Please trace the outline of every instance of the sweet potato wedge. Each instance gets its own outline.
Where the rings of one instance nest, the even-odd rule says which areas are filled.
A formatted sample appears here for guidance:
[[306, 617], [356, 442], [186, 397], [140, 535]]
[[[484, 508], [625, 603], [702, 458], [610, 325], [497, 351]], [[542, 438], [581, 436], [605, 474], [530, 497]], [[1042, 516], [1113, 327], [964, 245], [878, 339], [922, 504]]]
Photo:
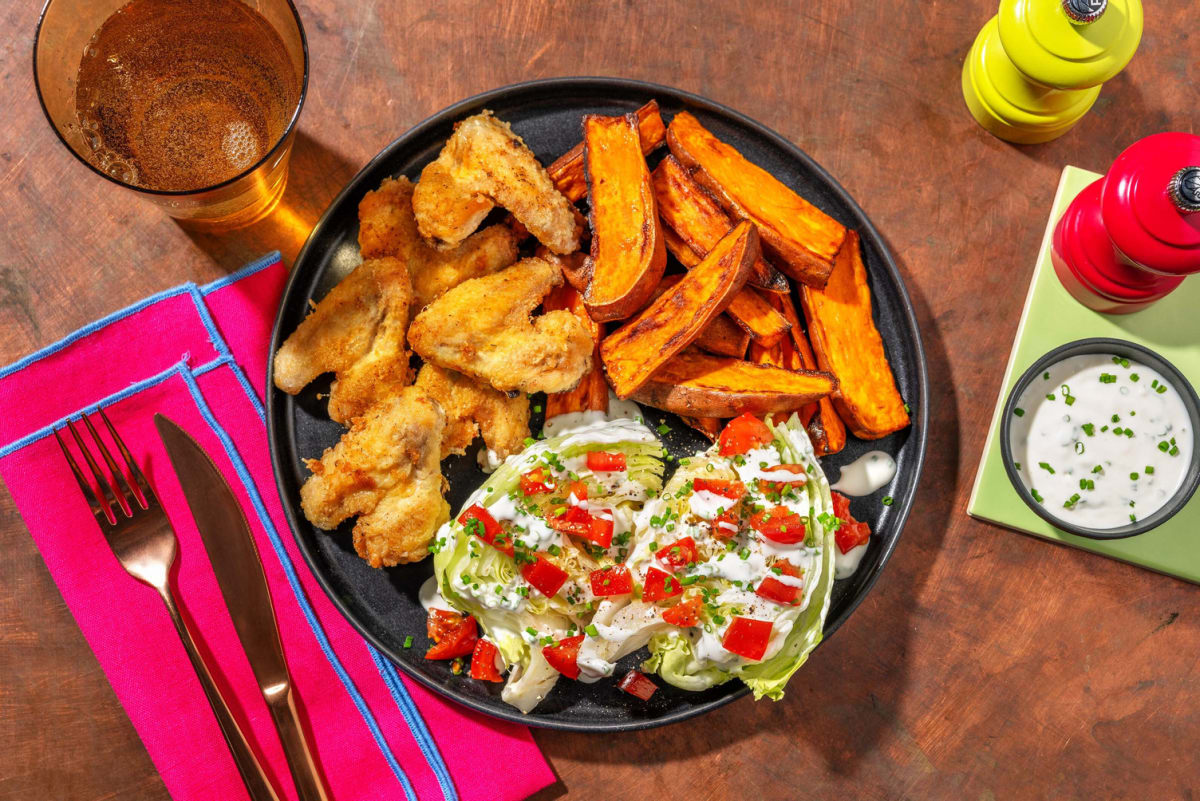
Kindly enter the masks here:
[[[696, 184], [676, 159], [668, 154], [651, 174], [660, 218], [697, 254], [703, 256], [735, 223], [700, 186]], [[788, 280], [761, 256], [755, 263], [749, 284], [774, 292], [787, 292], [789, 288]]]
[[546, 399], [545, 420], [569, 412], [590, 411], [594, 410], [608, 412], [608, 386], [599, 362], [598, 349], [604, 333], [604, 325], [592, 320], [584, 306], [580, 292], [569, 284], [563, 284], [551, 290], [543, 302], [545, 311], [566, 310], [571, 312], [584, 323], [595, 344], [593, 368], [574, 389], [561, 393], [549, 393]]
[[639, 402], [687, 417], [706, 417], [729, 418], [746, 412], [757, 415], [790, 411], [835, 391], [838, 381], [829, 373], [805, 371], [799, 372], [766, 365], [757, 365], [747, 361], [714, 356], [690, 348], [668, 360], [631, 396]]
[[695, 181], [714, 195], [718, 203], [735, 219], [749, 219], [759, 227], [764, 250], [786, 274], [810, 286], [823, 287], [833, 267], [834, 260], [846, 237], [846, 228], [802, 198], [766, 171], [749, 161], [733, 147], [721, 141], [688, 112], [681, 112], [674, 117], [667, 131], [667, 142], [672, 154], [690, 171]]
[[759, 251], [757, 230], [751, 223], [739, 223], [708, 254], [677, 283], [601, 343], [600, 354], [609, 381], [618, 397], [627, 398], [646, 382], [656, 370], [695, 339], [728, 304], [731, 298], [745, 283]]
[[[775, 345], [767, 348], [755, 344], [750, 347], [748, 356], [750, 361], [756, 364], [772, 366], [797, 371], [803, 370], [790, 338], [785, 338]], [[817, 408], [816, 403], [810, 403], [793, 411], [799, 415], [802, 423], [807, 426], [816, 412]], [[791, 412], [776, 413], [778, 423], [790, 416]]]
[[680, 416], [681, 420], [690, 427], [704, 435], [711, 441], [716, 442], [723, 426], [723, 421], [718, 418], [705, 418], [684, 416]]
[[[749, 334], [759, 344], [770, 345], [779, 341], [788, 333], [789, 325], [786, 320], [767, 303], [765, 299], [752, 288], [746, 287], [732, 297], [727, 311], [730, 317]], [[684, 267], [690, 269], [701, 261], [701, 256], [694, 251], [668, 227], [664, 226], [662, 232], [667, 248]]]
[[644, 305], [662, 277], [666, 264], [666, 253], [649, 171], [640, 147], [637, 115], [632, 113], [621, 117], [584, 115], [585, 170], [590, 196], [591, 249], [589, 258], [590, 280], [584, 295], [584, 302], [593, 319], [603, 321], [625, 319]]
[[838, 376], [840, 387], [831, 399], [840, 415], [854, 435], [863, 439], [877, 439], [908, 426], [910, 422], [884, 350], [882, 339], [872, 319], [870, 290], [856, 232], [851, 231], [845, 247], [839, 255], [827, 285], [823, 290], [802, 286], [801, 300], [815, 357], [821, 369]]
[[[818, 456], [832, 455], [839, 452], [845, 447], [847, 439], [846, 427], [837, 412], [831, 399], [826, 397], [800, 410], [800, 417], [807, 429]], [[792, 357], [788, 366], [792, 369], [817, 370], [818, 365], [807, 337], [801, 328], [798, 315], [790, 295], [773, 296], [769, 301], [792, 325], [790, 342]]]
[[[557, 189], [573, 203], [587, 196], [587, 186], [584, 164], [584, 144], [581, 142], [553, 162], [547, 170]], [[643, 154], [648, 155], [665, 142], [665, 128], [656, 100], [651, 100], [636, 111], [639, 124], [639, 136]]]
[[[751, 338], [747, 332], [743, 329], [726, 314], [716, 316], [698, 335], [694, 344], [710, 353], [741, 358], [745, 355]], [[665, 275], [651, 299], [655, 299], [683, 279], [682, 274]]]

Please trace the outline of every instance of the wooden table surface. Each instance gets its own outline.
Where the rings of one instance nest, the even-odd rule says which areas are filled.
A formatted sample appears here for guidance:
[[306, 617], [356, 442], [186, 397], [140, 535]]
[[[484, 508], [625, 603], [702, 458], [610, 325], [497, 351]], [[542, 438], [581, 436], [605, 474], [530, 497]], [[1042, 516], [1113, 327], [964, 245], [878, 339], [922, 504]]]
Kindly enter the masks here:
[[[260, 225], [223, 236], [192, 235], [155, 209], [89, 173], [60, 146], [37, 108], [29, 64], [38, 0], [6, 0], [0, 12], [7, 35], [0, 50], [0, 359], [5, 364], [111, 311], [184, 280], [208, 281], [273, 248], [292, 258], [325, 205], [362, 164], [412, 124], [466, 95], [525, 79], [577, 74], [616, 75], [672, 84], [737, 108], [799, 144], [856, 196], [892, 246], [917, 308], [933, 383], [929, 452], [916, 507], [889, 568], [857, 612], [792, 681], [782, 703], [741, 701], [688, 724], [628, 735], [535, 734], [561, 780], [538, 799], [1034, 799], [1189, 799], [1200, 774], [1199, 594], [1192, 585], [971, 521], [965, 505], [1059, 171], [1065, 162], [1102, 171], [1125, 145], [1149, 133], [1194, 127], [1200, 38], [1188, 3], [1152, 3], [1140, 51], [1126, 72], [1106, 86], [1094, 110], [1068, 136], [1045, 146], [1015, 148], [983, 134], [968, 115], [959, 90], [960, 65], [979, 27], [995, 10], [995, 0], [595, 3], [516, 1], [494, 5], [308, 0], [300, 4], [311, 47], [313, 76], [282, 209]], [[53, 584], [5, 491], [0, 502], [0, 793], [3, 799], [161, 799], [166, 791]]]

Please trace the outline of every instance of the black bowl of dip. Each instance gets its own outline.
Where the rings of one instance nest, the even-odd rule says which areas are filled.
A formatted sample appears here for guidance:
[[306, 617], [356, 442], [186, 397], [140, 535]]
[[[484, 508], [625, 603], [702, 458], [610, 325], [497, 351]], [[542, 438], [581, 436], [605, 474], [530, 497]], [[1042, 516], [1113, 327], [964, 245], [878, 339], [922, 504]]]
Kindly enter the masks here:
[[[1200, 430], [1200, 400], [1191, 384], [1176, 367], [1160, 355], [1142, 345], [1114, 338], [1087, 338], [1067, 343], [1048, 352], [1026, 369], [1009, 392], [1001, 415], [1000, 438], [1002, 459], [1007, 476], [1018, 495], [1033, 512], [1059, 530], [1078, 536], [1099, 540], [1121, 539], [1141, 534], [1154, 529], [1172, 517], [1187, 504], [1200, 484], [1200, 444], [1196, 440], [1196, 432]], [[1182, 401], [1189, 419], [1192, 442], [1191, 460], [1180, 485], [1169, 499], [1150, 515], [1120, 526], [1108, 528], [1093, 528], [1071, 523], [1053, 514], [1033, 496], [1020, 475], [1015, 462], [1011, 437], [1015, 409], [1032, 382], [1063, 360], [1073, 357], [1094, 354], [1113, 355], [1143, 364], [1165, 377]]]

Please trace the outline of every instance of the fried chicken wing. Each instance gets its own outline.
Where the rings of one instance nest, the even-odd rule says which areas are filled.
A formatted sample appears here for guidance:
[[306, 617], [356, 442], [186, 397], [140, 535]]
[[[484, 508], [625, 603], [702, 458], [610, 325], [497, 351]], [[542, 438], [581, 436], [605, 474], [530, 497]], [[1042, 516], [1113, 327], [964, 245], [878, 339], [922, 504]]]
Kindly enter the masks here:
[[[406, 261], [413, 283], [413, 310], [418, 311], [446, 291], [465, 280], [493, 273], [516, 262], [520, 235], [507, 225], [493, 225], [475, 233], [450, 250], [438, 250], [430, 246], [420, 237], [413, 211], [413, 185], [407, 177], [384, 180], [378, 189], [366, 194], [359, 206], [359, 244], [363, 257], [393, 256]], [[471, 230], [478, 226], [481, 216]]]
[[413, 320], [408, 334], [411, 347], [427, 361], [481, 379], [500, 391], [562, 392], [573, 388], [592, 367], [592, 338], [583, 323], [567, 310], [553, 311], [531, 318], [531, 314], [553, 287], [563, 282], [560, 268], [541, 258], [527, 258], [496, 274], [464, 282], [428, 306]]
[[438, 247], [453, 247], [473, 232], [494, 204], [507, 210], [535, 237], [554, 252], [564, 254], [578, 250], [581, 230], [571, 204], [555, 187], [546, 170], [511, 127], [486, 110], [460, 122], [435, 161], [425, 167], [413, 197], [413, 207], [420, 233]]
[[386, 257], [366, 260], [334, 287], [281, 346], [274, 358], [274, 382], [278, 388], [294, 395], [319, 375], [332, 371], [336, 376], [329, 395], [329, 415], [341, 423], [363, 413], [378, 400], [389, 397], [412, 381], [405, 338], [409, 321], [412, 290], [408, 271], [402, 259]]
[[439, 404], [418, 388], [410, 386], [370, 409], [365, 415], [354, 420], [348, 432], [318, 460], [305, 461], [312, 473], [301, 489], [302, 508], [310, 523], [331, 531], [350, 517], [358, 517], [352, 532], [355, 550], [375, 568], [424, 559], [434, 533], [449, 518], [449, 507], [442, 497], [444, 481], [440, 471], [440, 448], [446, 419]]
[[452, 454], [462, 454], [481, 432], [487, 446], [500, 460], [524, 448], [524, 441], [529, 435], [529, 400], [527, 395], [518, 392], [514, 398], [453, 370], [449, 370], [427, 362], [419, 372], [414, 385], [436, 400], [445, 412], [446, 420], [441, 445], [441, 457], [445, 458]]

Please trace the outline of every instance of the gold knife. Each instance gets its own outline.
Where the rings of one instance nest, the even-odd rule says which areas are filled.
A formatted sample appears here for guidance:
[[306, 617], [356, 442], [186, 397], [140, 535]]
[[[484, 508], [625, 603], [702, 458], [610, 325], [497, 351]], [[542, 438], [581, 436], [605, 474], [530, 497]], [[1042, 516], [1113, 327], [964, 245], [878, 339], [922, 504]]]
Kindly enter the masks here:
[[329, 793], [313, 757], [308, 734], [301, 724], [294, 701], [290, 676], [283, 654], [270, 593], [254, 539], [241, 508], [227, 482], [200, 445], [177, 424], [160, 414], [155, 414], [155, 423], [186, 497], [241, 643], [275, 723], [299, 797], [303, 801], [329, 801]]

